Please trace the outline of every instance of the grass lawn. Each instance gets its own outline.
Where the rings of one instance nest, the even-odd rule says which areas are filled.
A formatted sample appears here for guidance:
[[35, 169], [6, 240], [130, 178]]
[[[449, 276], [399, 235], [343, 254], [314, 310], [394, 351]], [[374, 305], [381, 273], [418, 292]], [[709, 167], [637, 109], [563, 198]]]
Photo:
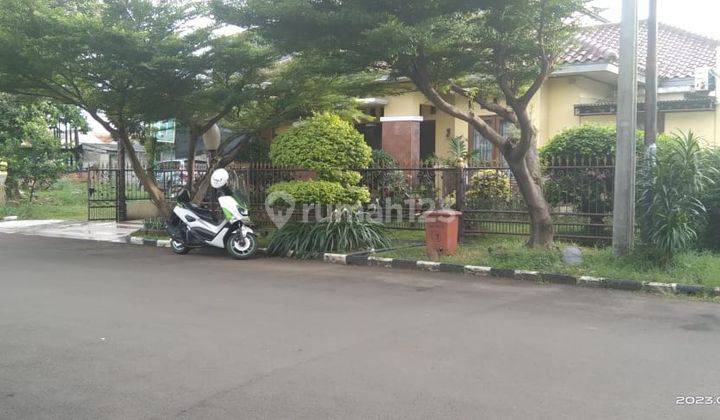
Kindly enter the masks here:
[[[539, 271], [547, 273], [575, 275], [586, 275], [605, 278], [692, 284], [708, 286], [720, 286], [720, 253], [692, 251], [678, 256], [673, 264], [665, 269], [657, 266], [655, 261], [636, 256], [617, 258], [612, 255], [612, 249], [608, 247], [600, 248], [582, 247], [584, 262], [577, 267], [563, 264], [560, 249], [571, 244], [558, 242], [555, 250], [536, 250], [525, 248], [522, 238], [486, 237], [484, 238], [467, 238], [465, 243], [461, 245], [455, 256], [439, 258], [441, 262]], [[405, 248], [379, 253], [378, 256], [417, 260], [430, 260], [423, 247]], [[408, 233], [402, 233], [398, 246], [404, 245], [414, 237]], [[418, 242], [423, 240], [423, 232], [413, 232]]]
[[132, 233], [130, 236], [133, 237], [137, 237], [147, 239], [162, 240], [166, 240], [171, 239], [167, 233], [158, 231], [148, 231], [140, 230]]
[[8, 203], [0, 208], [0, 218], [7, 216], [16, 216], [20, 219], [55, 219], [78, 220], [87, 220], [88, 215], [87, 186], [86, 182], [67, 179], [61, 179], [49, 190], [38, 192], [30, 205], [24, 199], [20, 204]]

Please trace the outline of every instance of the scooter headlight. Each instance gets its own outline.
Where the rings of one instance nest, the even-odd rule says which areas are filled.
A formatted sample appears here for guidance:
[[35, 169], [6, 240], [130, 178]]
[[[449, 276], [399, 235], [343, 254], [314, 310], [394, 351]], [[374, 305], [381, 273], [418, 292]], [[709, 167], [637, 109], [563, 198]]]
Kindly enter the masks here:
[[246, 217], [250, 214], [246, 208], [238, 207], [238, 210], [241, 216]]

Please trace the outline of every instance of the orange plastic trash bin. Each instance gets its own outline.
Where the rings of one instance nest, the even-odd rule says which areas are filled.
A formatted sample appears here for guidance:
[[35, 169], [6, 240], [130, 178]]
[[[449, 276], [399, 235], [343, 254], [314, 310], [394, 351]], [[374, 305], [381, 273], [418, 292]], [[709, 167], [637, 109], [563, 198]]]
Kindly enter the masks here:
[[435, 258], [446, 255], [452, 255], [456, 252], [458, 243], [458, 232], [460, 220], [462, 213], [458, 211], [448, 210], [437, 210], [424, 213], [425, 221], [425, 237], [427, 254], [431, 258]]

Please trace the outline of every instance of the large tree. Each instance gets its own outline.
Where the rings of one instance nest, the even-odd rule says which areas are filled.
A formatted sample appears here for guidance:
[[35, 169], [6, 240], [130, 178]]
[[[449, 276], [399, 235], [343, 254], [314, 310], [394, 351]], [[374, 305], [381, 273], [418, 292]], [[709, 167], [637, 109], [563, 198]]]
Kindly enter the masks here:
[[[218, 0], [215, 5], [217, 15], [229, 23], [254, 28], [290, 53], [323, 55], [339, 62], [336, 70], [353, 72], [380, 62], [389, 66], [394, 77], [409, 79], [439, 109], [468, 123], [498, 148], [508, 163], [528, 208], [531, 224], [529, 245], [548, 246], [553, 242], [553, 226], [549, 207], [543, 196], [536, 148], [537, 130], [530, 117], [530, 103], [550, 74], [574, 27], [571, 19], [582, 7], [584, 0], [257, 0]], [[478, 116], [474, 108], [459, 105], [460, 101], [449, 99], [453, 95], [462, 95], [476, 106], [492, 111], [517, 126], [520, 134], [516, 138], [503, 136]]]
[[[297, 67], [303, 60], [290, 60], [290, 64], [283, 62], [275, 50], [251, 31], [223, 36], [214, 35], [215, 26], [197, 28], [195, 24], [205, 11], [201, 3], [173, 1], [131, 0], [0, 0], [0, 91], [45, 98], [82, 108], [123, 144], [134, 171], [163, 215], [170, 216], [170, 209], [162, 191], [135, 154], [131, 141], [145, 134], [144, 125], [154, 121], [175, 118], [191, 130], [191, 149], [202, 134], [219, 121], [238, 129], [238, 135], [251, 135], [266, 127], [268, 123], [295, 118], [311, 112], [344, 107], [349, 103], [349, 96], [328, 88], [341, 86], [348, 91], [363, 79], [351, 76], [318, 80], [319, 76]], [[208, 173], [233, 161], [243, 147], [236, 136], [223, 143], [211, 162]], [[192, 186], [194, 200], [202, 200], [209, 179], [207, 174]], [[323, 88], [311, 92], [312, 86]], [[344, 84], [336, 80], [353, 81]]]
[[178, 97], [184, 97], [195, 88], [202, 65], [202, 57], [196, 53], [208, 45], [208, 34], [201, 31], [181, 31], [190, 19], [197, 17], [193, 4], [181, 5], [174, 2], [157, 3], [146, 0], [72, 0], [57, 2], [37, 0], [1, 0], [0, 5], [0, 89], [7, 92], [50, 99], [82, 108], [123, 144], [134, 171], [163, 215], [169, 216], [170, 209], [161, 190], [145, 171], [132, 146], [132, 139], [144, 122], [172, 117], [179, 104]]
[[32, 201], [35, 191], [48, 188], [54, 183], [64, 170], [66, 157], [62, 152], [60, 142], [48, 128], [57, 126], [62, 123], [82, 131], [87, 130], [87, 124], [77, 108], [42, 100], [26, 100], [10, 95], [0, 93], [0, 161], [5, 161], [8, 165], [7, 194], [10, 199], [19, 199], [21, 186], [28, 192], [28, 201]]

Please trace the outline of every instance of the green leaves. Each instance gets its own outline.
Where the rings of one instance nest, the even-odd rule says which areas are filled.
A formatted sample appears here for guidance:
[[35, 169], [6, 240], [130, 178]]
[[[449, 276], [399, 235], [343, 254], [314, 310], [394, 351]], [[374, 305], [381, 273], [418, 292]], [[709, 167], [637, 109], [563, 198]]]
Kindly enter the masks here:
[[669, 263], [675, 255], [694, 246], [698, 237], [698, 231], [705, 224], [706, 209], [700, 199], [702, 194], [711, 182], [706, 175], [706, 169], [703, 164], [703, 154], [698, 137], [690, 132], [675, 134], [665, 145], [661, 144], [655, 156], [649, 156], [643, 164], [638, 183], [638, 211], [641, 230], [645, 244], [659, 254], [661, 262], [665, 264]]
[[268, 254], [283, 257], [291, 255], [295, 258], [312, 258], [327, 252], [345, 252], [387, 248], [391, 244], [386, 230], [382, 224], [370, 220], [366, 213], [353, 211], [349, 209], [341, 209], [335, 211], [323, 221], [311, 223], [292, 222], [285, 225], [274, 234], [268, 246]]
[[361, 169], [365, 168], [369, 165], [371, 158], [371, 148], [365, 144], [363, 136], [349, 123], [343, 120], [339, 116], [327, 113], [319, 114], [297, 124], [278, 136], [271, 146], [270, 158], [274, 164], [310, 169], [323, 173], [331, 173], [336, 170]]
[[[368, 188], [359, 186], [344, 186], [337, 182], [317, 180], [309, 180], [307, 181], [292, 181], [277, 183], [271, 186], [268, 190], [268, 194], [282, 192], [291, 195], [295, 202], [301, 204], [315, 204], [319, 205], [338, 204], [354, 205], [368, 202], [370, 198]], [[272, 205], [276, 203], [269, 203]]]
[[65, 169], [65, 155], [61, 151], [61, 144], [51, 133], [48, 127], [56, 125], [60, 121], [66, 121], [73, 126], [83, 129], [87, 124], [76, 108], [53, 104], [46, 101], [24, 101], [10, 95], [0, 95], [0, 160], [7, 163], [9, 176], [8, 184], [14, 188], [19, 187], [29, 190], [29, 200], [33, 198], [35, 191], [49, 188], [58, 178]]

